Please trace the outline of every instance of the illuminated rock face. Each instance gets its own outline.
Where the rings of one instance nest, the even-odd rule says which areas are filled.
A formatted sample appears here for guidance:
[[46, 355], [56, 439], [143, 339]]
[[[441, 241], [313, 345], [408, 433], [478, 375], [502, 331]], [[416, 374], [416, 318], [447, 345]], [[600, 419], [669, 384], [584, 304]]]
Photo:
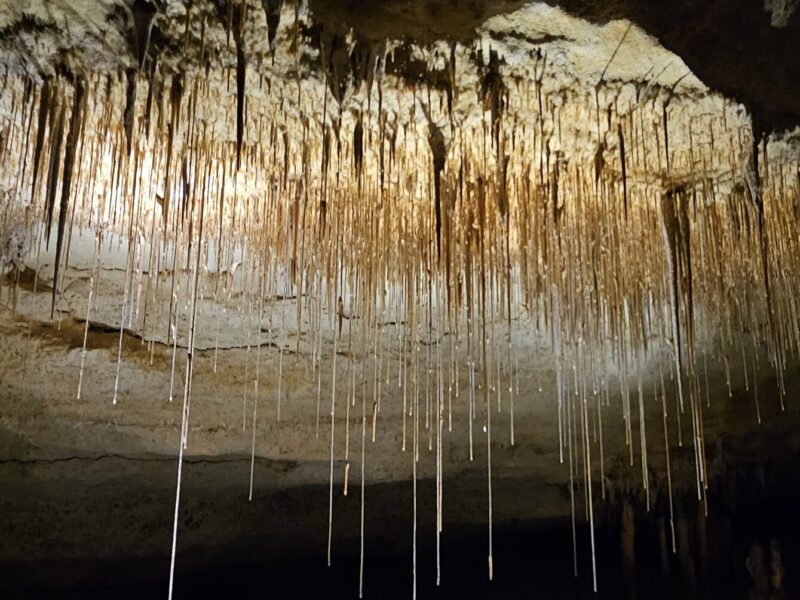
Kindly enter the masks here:
[[[796, 463], [798, 412], [792, 400], [797, 384], [800, 211], [800, 148], [795, 134], [765, 135], [792, 111], [753, 103], [757, 114], [706, 87], [679, 58], [628, 20], [596, 25], [544, 4], [475, 5], [449, 23], [420, 5], [391, 3], [359, 13], [267, 0], [241, 3], [95, 3], [83, 13], [66, 1], [4, 7], [1, 180], [4, 352], [0, 420], [1, 510], [11, 516], [0, 531], [0, 564], [18, 566], [32, 560], [81, 573], [87, 559], [141, 562], [141, 578], [166, 578], [170, 551], [176, 548], [180, 591], [180, 567], [222, 563], [314, 553], [334, 563], [344, 554], [363, 585], [363, 561], [397, 552], [406, 560], [404, 597], [416, 590], [418, 557], [422, 587], [437, 579], [440, 554], [479, 525], [488, 528], [476, 550], [482, 578], [504, 572], [511, 523], [563, 525], [565, 578], [578, 571], [587, 590], [607, 583], [622, 594], [636, 595], [642, 540], [652, 536], [663, 578], [680, 571], [685, 593], [743, 566], [726, 548], [744, 548], [753, 585], [762, 591], [767, 562], [774, 572], [766, 593], [781, 592], [780, 552], [724, 537], [754, 505], [768, 512], [773, 495], [799, 492], [783, 475]], [[430, 16], [417, 40], [397, 31]], [[751, 496], [752, 481], [762, 481], [764, 503]], [[795, 27], [787, 4], [779, 22]], [[18, 590], [27, 586], [25, 569], [17, 571]]]

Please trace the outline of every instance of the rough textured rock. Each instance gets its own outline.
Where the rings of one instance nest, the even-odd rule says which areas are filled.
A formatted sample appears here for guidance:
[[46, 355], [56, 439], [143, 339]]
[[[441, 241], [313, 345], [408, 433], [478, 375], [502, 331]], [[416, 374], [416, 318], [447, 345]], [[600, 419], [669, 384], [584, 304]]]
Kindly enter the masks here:
[[[635, 23], [682, 59], [706, 85], [746, 104], [764, 131], [790, 129], [800, 122], [800, 53], [796, 50], [800, 24], [796, 2], [785, 0], [762, 3], [747, 0], [702, 2], [683, 0], [677, 3], [616, 1], [612, 2], [565, 0], [556, 4], [570, 15], [601, 25], [623, 18]], [[181, 0], [160, 1], [142, 0], [129, 4], [120, 0], [86, 1], [89, 11], [71, 2], [36, 0], [20, 4], [6, 3], [0, 16], [7, 61], [35, 72], [48, 72], [58, 63], [74, 69], [127, 67], [136, 64], [142, 37], [138, 31], [157, 7], [149, 52], [175, 62], [185, 61], [186, 39], [181, 21], [192, 14]], [[339, 0], [332, 2], [312, 2], [300, 9], [328, 39], [351, 36], [355, 42], [375, 47], [389, 40], [411, 40], [423, 47], [454, 40], [469, 44], [489, 18], [500, 16], [511, 20], [517, 35], [536, 44], [549, 39], [549, 20], [533, 19], [522, 8], [538, 5], [515, 0], [488, 2], [480, 0], [454, 0], [447, 2], [403, 2], [395, 0], [368, 2]], [[248, 60], [256, 56], [267, 57], [270, 36], [262, 11], [253, 10], [250, 18], [265, 22], [264, 29], [249, 45]], [[223, 25], [219, 10], [202, 2], [194, 11], [198, 34], [201, 14], [205, 14], [209, 33]], [[231, 52], [231, 43], [210, 38], [208, 49], [218, 57]], [[294, 17], [288, 3], [284, 6], [281, 20]]]

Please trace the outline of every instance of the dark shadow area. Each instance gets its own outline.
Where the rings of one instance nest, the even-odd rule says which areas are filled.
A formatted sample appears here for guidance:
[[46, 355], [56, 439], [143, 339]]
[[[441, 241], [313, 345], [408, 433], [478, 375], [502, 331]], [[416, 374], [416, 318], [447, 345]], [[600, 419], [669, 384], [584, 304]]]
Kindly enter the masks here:
[[[600, 505], [596, 542], [599, 593], [593, 594], [589, 531], [584, 523], [577, 527], [578, 577], [574, 578], [571, 521], [552, 521], [535, 527], [522, 523], [504, 523], [495, 527], [494, 546], [495, 581], [487, 581], [487, 532], [485, 526], [445, 524], [441, 550], [441, 586], [437, 590], [435, 538], [429, 500], [420, 507], [427, 517], [420, 520], [418, 563], [418, 597], [452, 599], [488, 598], [599, 599], [789, 599], [799, 597], [798, 572], [800, 565], [800, 520], [797, 515], [800, 487], [797, 459], [790, 464], [748, 468], [729, 473], [709, 490], [708, 518], [696, 500], [683, 494], [676, 503], [676, 551], [673, 555], [667, 507], [660, 503], [648, 513], [638, 497], [618, 493], [613, 501]], [[359, 544], [356, 530], [336, 533], [332, 568], [326, 567], [324, 531], [315, 544], [286, 559], [263, 558], [259, 539], [244, 539], [214, 550], [185, 549], [178, 555], [175, 598], [193, 600], [204, 598], [358, 598]], [[0, 567], [0, 598], [147, 598], [167, 595], [169, 557], [159, 559], [122, 561], [96, 560], [9, 564]], [[411, 515], [396, 527], [407, 534], [393, 539], [367, 537], [365, 548], [364, 598], [410, 599], [412, 591]], [[70, 572], [74, 577], [67, 586], [63, 583]]]

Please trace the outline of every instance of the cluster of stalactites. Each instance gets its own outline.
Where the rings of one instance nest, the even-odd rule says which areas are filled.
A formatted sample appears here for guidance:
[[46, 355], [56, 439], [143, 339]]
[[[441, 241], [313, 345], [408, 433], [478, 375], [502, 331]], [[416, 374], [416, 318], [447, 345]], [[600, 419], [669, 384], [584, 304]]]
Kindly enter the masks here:
[[[707, 335], [701, 358], [712, 352], [726, 357], [739, 352], [747, 331], [754, 349], [766, 344], [781, 387], [786, 360], [797, 355], [800, 334], [797, 300], [800, 296], [797, 166], [767, 160], [766, 149], [724, 103], [712, 103], [719, 111], [701, 112], [705, 104], [675, 99], [622, 102], [597, 95], [551, 98], [539, 80], [509, 88], [490, 64], [481, 81], [474, 113], [455, 124], [445, 93], [378, 78], [376, 87], [363, 86], [360, 111], [328, 115], [335, 103], [325, 83], [315, 89], [320, 96], [297, 104], [264, 87], [244, 98], [244, 86], [228, 91], [224, 72], [193, 79], [181, 76], [137, 86], [113, 77], [52, 78], [40, 85], [6, 76], [2, 85], [3, 124], [0, 157], [6, 192], [1, 209], [3, 238], [22, 227], [30, 257], [42, 246], [56, 245], [51, 308], [56, 308], [74, 230], [96, 231], [95, 269], [102, 268], [102, 237], [113, 231], [128, 240], [125, 298], [146, 337], [162, 331], [177, 347], [179, 314], [191, 310], [190, 329], [179, 333], [192, 356], [197, 295], [251, 314], [260, 325], [265, 306], [277, 298], [296, 297], [296, 328], [312, 328], [314, 368], [320, 373], [323, 328], [343, 344], [343, 321], [358, 318], [364, 356], [380, 347], [377, 332], [389, 322], [405, 332], [401, 357], [446, 334], [467, 350], [470, 374], [488, 390], [492, 374], [486, 352], [508, 343], [506, 370], [512, 370], [511, 322], [526, 317], [533, 332], [548, 339], [557, 358], [559, 395], [565, 389], [563, 368], [569, 356], [599, 355], [598, 380], [610, 364], [627, 377], [650, 355], [669, 357], [664, 368], [677, 380], [681, 408], [690, 406], [699, 494], [706, 483], [699, 376], [699, 336]], [[6, 264], [5, 284], [14, 286], [24, 264], [21, 255]], [[570, 403], [559, 401], [559, 424], [570, 421]], [[631, 440], [631, 401], [628, 389], [624, 410]], [[228, 273], [209, 284], [199, 272]], [[175, 286], [182, 272], [192, 273], [189, 285]], [[414, 118], [399, 114], [391, 107], [410, 107]], [[134, 295], [131, 281], [148, 281]]]
[[[792, 169], [758, 160], [759, 148], [723, 103], [719, 114], [696, 114], [693, 103], [601, 103], [598, 96], [551, 102], [538, 82], [511, 91], [490, 68], [482, 81], [474, 117], [454, 126], [441, 91], [409, 89], [399, 84], [389, 90], [364, 90], [363, 110], [335, 118], [326, 114], [329, 92], [322, 86], [323, 106], [310, 102], [283, 113], [284, 98], [251, 94], [246, 129], [238, 92], [225, 93], [224, 74], [190, 81], [178, 75], [161, 84], [142, 85], [131, 100], [129, 83], [110, 77], [46, 79], [42, 85], [5, 78], [4, 184], [13, 194], [4, 209], [5, 226], [22, 218], [28, 228], [43, 224], [32, 243], [56, 244], [55, 306], [59, 274], [69, 259], [67, 236], [73, 226], [111, 229], [153, 246], [153, 264], [140, 267], [153, 273], [173, 267], [161, 261], [169, 244], [213, 253], [216, 271], [231, 267], [246, 245], [249, 259], [287, 265], [294, 289], [305, 289], [317, 278], [330, 293], [325, 303], [335, 313], [337, 273], [370, 273], [376, 286], [369, 297], [380, 298], [382, 283], [404, 287], [433, 278], [444, 293], [449, 319], [473, 312], [482, 286], [491, 290], [490, 314], [507, 319], [521, 307], [550, 330], [556, 311], [570, 310], [559, 317], [562, 341], [590, 340], [602, 345], [616, 339], [615, 355], [646, 349], [650, 337], [675, 340], [677, 361], [692, 363], [694, 307], [717, 307], [707, 317], [727, 336], [745, 324], [754, 332], [765, 322], [777, 362], [783, 348], [794, 349], [792, 281], [796, 183]], [[404, 121], [388, 107], [408, 104], [425, 118]], [[205, 240], [195, 240], [202, 220]]]

